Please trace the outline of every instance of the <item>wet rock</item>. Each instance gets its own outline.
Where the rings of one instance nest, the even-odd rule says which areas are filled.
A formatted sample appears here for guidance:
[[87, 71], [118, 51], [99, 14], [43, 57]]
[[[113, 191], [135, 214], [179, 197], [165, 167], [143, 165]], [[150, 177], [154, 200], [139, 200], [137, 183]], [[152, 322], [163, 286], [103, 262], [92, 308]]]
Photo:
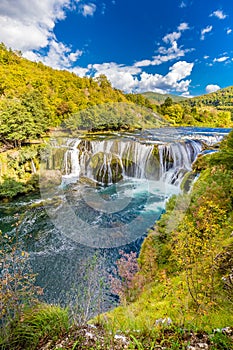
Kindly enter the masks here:
[[123, 171], [120, 159], [114, 154], [110, 153], [106, 153], [100, 152], [96, 154], [91, 158], [90, 167], [92, 168], [94, 177], [99, 183], [107, 185], [111, 183], [116, 183], [120, 181], [123, 177], [122, 173]]

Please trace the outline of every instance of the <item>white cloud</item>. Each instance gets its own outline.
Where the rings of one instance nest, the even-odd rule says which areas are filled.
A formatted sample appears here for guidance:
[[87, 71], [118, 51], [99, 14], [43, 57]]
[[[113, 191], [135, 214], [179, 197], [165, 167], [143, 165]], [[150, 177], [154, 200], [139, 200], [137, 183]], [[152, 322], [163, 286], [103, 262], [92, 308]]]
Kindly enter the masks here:
[[188, 92], [190, 91], [187, 91], [181, 94], [182, 97], [190, 98], [195, 97]]
[[94, 3], [90, 3], [88, 4], [81, 4], [79, 8], [80, 8], [80, 11], [84, 17], [91, 16], [93, 16], [96, 10], [96, 5]]
[[189, 27], [188, 23], [184, 22], [180, 24], [177, 29], [180, 31], [188, 30], [189, 28]]
[[205, 38], [205, 34], [211, 32], [213, 28], [212, 25], [210, 25], [201, 30], [201, 40], [204, 40]]
[[157, 51], [159, 54], [155, 56], [152, 57], [152, 59], [145, 59], [137, 62], [133, 65], [136, 67], [156, 66], [169, 61], [180, 58], [180, 57], [184, 57], [186, 53], [194, 50], [193, 48], [189, 49], [182, 49], [184, 48], [178, 46], [177, 40], [181, 37], [181, 32], [186, 30], [190, 28], [189, 27], [187, 23], [183, 22], [178, 27], [179, 31], [175, 31], [171, 33], [166, 34], [162, 39], [167, 45], [168, 43], [168, 47], [162, 46], [159, 47]]
[[211, 84], [207, 85], [205, 89], [207, 93], [215, 92], [216, 91], [220, 89], [220, 86], [219, 86], [215, 84]]
[[135, 89], [137, 92], [150, 91], [155, 91], [160, 92], [162, 91], [166, 93], [174, 91], [181, 92], [187, 92], [190, 84], [191, 80], [183, 80], [190, 75], [193, 67], [193, 63], [189, 63], [185, 61], [179, 61], [169, 68], [169, 72], [165, 76], [158, 74], [149, 74], [144, 72], [140, 75], [140, 79]]
[[61, 20], [65, 18], [65, 9], [70, 7], [71, 0], [33, 0], [33, 6], [31, 0], [0, 0], [0, 24], [1, 28], [0, 35], [0, 41], [4, 42], [9, 47], [23, 51], [43, 48], [47, 46], [50, 39], [54, 36], [53, 31], [56, 21]]
[[228, 35], [232, 33], [232, 29], [230, 27], [229, 29], [228, 27], [227, 32]]
[[156, 66], [179, 58], [185, 56], [185, 53], [191, 51], [191, 50], [186, 49], [186, 50], [178, 48], [175, 43], [170, 49], [166, 50], [165, 48], [161, 47], [159, 49], [160, 52], [165, 55], [160, 55], [154, 56], [152, 60], [144, 60], [136, 62], [133, 66], [137, 67]]
[[71, 49], [62, 43], [55, 40], [51, 40], [49, 45], [49, 49], [47, 54], [48, 55], [44, 56], [38, 53], [36, 53], [32, 51], [28, 51], [23, 54], [24, 57], [34, 61], [40, 61], [46, 65], [51, 67], [55, 69], [69, 69], [76, 60], [82, 55], [82, 51], [78, 50], [74, 52], [71, 51]]
[[84, 77], [89, 71], [89, 69], [87, 68], [85, 68], [77, 66], [68, 70], [70, 70], [70, 71], [74, 73], [80, 77]]
[[229, 56], [225, 56], [218, 58], [214, 58], [213, 62], [224, 62], [229, 59]]
[[226, 18], [227, 17], [226, 14], [224, 14], [222, 10], [217, 10], [210, 14], [210, 17], [217, 17], [217, 18], [222, 20]]
[[173, 82], [179, 81], [185, 78], [191, 74], [194, 65], [193, 63], [189, 63], [185, 61], [178, 61], [171, 67], [169, 69], [170, 72], [167, 75], [168, 79], [170, 79], [170, 81], [175, 81]]
[[174, 32], [170, 33], [164, 36], [162, 40], [166, 43], [169, 44], [167, 43], [171, 43], [171, 44], [175, 41], [176, 41], [181, 37], [181, 33], [179, 32]]
[[98, 64], [88, 65], [89, 71], [94, 71], [95, 73], [95, 77], [100, 76], [98, 75], [103, 74], [107, 77], [114, 87], [129, 92], [133, 91], [137, 82], [137, 77], [134, 77], [141, 72], [141, 69], [136, 67], [126, 66], [112, 62], [109, 63]]
[[169, 68], [169, 72], [165, 75], [155, 74], [151, 74], [144, 72], [142, 72], [140, 68], [136, 67], [130, 67], [122, 65], [118, 65], [115, 63], [109, 63], [89, 65], [89, 71], [95, 71], [95, 77], [101, 74], [105, 74], [114, 87], [124, 90], [126, 92], [136, 92], [151, 91], [163, 93], [167, 93], [173, 91], [183, 92], [187, 92], [191, 81], [184, 79], [191, 74], [192, 70], [194, 64], [183, 61], [179, 61]]
[[[15, 50], [19, 50], [23, 52], [23, 56], [34, 61], [41, 61], [45, 64], [57, 69], [68, 69], [81, 55], [83, 51], [77, 50], [72, 53], [72, 49], [56, 39], [54, 32], [54, 28], [57, 21], [65, 19], [66, 15], [65, 12], [68, 8], [74, 10], [79, 0], [33, 0], [33, 5], [31, 0], [0, 0], [0, 24], [1, 28], [0, 35], [0, 41], [4, 42], [9, 47]], [[47, 55], [38, 53], [40, 49], [46, 49]]]

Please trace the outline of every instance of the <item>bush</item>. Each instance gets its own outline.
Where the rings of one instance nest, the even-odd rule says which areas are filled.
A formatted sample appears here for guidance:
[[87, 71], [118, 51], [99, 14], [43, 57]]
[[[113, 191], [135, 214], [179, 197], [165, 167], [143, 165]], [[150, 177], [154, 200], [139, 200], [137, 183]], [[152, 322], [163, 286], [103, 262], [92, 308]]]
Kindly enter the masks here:
[[25, 185], [22, 183], [18, 182], [15, 180], [11, 178], [6, 178], [3, 183], [0, 184], [0, 198], [12, 198], [16, 196], [17, 194], [26, 192], [25, 191]]
[[2, 234], [0, 230], [0, 243], [1, 247], [0, 252], [0, 264], [1, 270], [0, 274], [1, 278], [0, 291], [0, 314], [2, 329], [4, 331], [10, 321], [20, 315], [23, 308], [27, 305], [32, 305], [38, 301], [37, 296], [42, 294], [44, 292], [41, 288], [34, 285], [36, 276], [33, 272], [28, 261], [29, 254], [22, 250], [18, 242], [16, 242], [17, 238]]

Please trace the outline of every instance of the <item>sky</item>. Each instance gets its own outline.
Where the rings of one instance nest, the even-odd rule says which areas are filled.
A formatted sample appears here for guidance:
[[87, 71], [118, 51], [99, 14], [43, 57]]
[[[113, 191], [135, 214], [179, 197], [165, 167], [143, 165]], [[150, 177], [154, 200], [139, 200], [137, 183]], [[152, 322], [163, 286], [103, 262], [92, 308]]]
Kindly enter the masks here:
[[105, 74], [113, 87], [120, 89], [128, 93], [139, 93], [147, 91], [152, 91], [162, 93], [170, 93], [187, 97], [195, 96], [215, 91], [233, 84], [233, 0], [227, 0], [112, 0], [0, 0], [0, 41], [13, 50], [20, 50], [25, 58], [35, 61], [39, 61], [56, 69], [66, 69], [82, 77], [87, 76], [96, 77], [101, 74]]

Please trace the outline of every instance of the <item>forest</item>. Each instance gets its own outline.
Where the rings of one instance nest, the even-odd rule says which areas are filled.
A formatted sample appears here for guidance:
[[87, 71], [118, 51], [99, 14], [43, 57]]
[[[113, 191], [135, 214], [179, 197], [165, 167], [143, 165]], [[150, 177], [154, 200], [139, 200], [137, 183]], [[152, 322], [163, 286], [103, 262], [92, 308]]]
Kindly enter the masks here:
[[[103, 107], [97, 119], [96, 114], [92, 115], [89, 110], [93, 111], [93, 106], [105, 105], [121, 103], [131, 104], [132, 110], [131, 114], [128, 116], [129, 109], [120, 120], [119, 113], [110, 113], [107, 122], [110, 127], [128, 129], [147, 125], [152, 126], [156, 122], [156, 118], [153, 114], [152, 104], [146, 99], [139, 101], [139, 105], [149, 108], [149, 110], [144, 111], [139, 118], [135, 117], [136, 113], [133, 113], [134, 104], [119, 90], [112, 88], [106, 77], [102, 75], [95, 79], [91, 78], [81, 78], [74, 74], [67, 71], [58, 71], [39, 63], [32, 62], [22, 58], [20, 53], [9, 50], [2, 43], [0, 46], [0, 119], [1, 133], [0, 140], [3, 148], [17, 147], [26, 141], [31, 139], [35, 140], [44, 137], [49, 130], [54, 127], [66, 127], [65, 121], [71, 118], [76, 119], [77, 128], [89, 130], [94, 129], [100, 130], [106, 127], [106, 120], [103, 116]], [[85, 109], [87, 113], [78, 113]]]

